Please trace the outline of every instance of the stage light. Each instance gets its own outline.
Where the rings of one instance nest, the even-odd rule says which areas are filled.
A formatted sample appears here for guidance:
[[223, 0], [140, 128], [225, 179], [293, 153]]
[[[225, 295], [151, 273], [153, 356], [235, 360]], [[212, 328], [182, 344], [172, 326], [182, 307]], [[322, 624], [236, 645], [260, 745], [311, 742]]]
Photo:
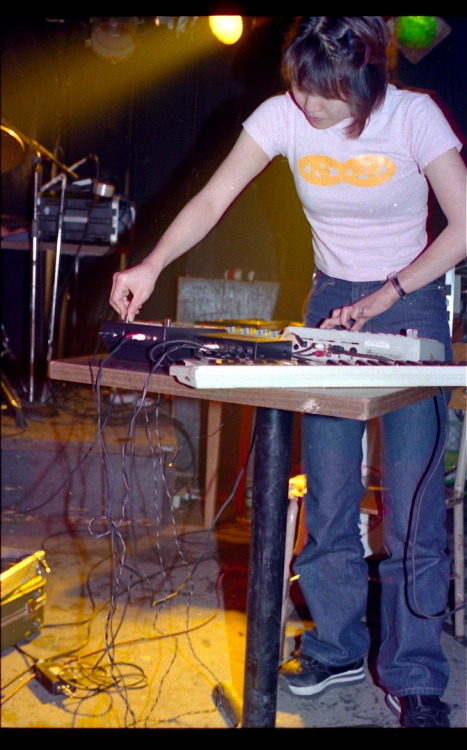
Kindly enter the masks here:
[[449, 25], [441, 17], [427, 16], [400, 16], [391, 18], [386, 22], [394, 39], [397, 48], [411, 63], [416, 64], [430, 52], [450, 33], [451, 29]]
[[132, 55], [136, 47], [136, 43], [138, 19], [135, 17], [114, 17], [106, 18], [98, 17], [91, 19], [91, 32], [88, 44], [94, 53], [99, 57], [110, 62], [115, 63], [127, 58]]
[[209, 24], [212, 32], [223, 44], [230, 45], [236, 43], [241, 37], [243, 30], [243, 21], [241, 16], [226, 16], [217, 15], [213, 16], [209, 16]]
[[432, 16], [401, 16], [397, 18], [395, 25], [395, 35], [400, 44], [410, 49], [422, 49], [429, 46], [435, 40], [437, 33], [437, 25], [436, 18]]

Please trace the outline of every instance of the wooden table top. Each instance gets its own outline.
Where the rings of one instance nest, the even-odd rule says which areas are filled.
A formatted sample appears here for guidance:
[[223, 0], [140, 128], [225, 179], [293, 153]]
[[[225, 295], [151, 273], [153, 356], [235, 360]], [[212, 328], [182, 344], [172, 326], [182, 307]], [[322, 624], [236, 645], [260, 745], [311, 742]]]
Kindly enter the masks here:
[[122, 361], [99, 355], [50, 361], [49, 374], [50, 379], [91, 385], [98, 383], [102, 386], [152, 393], [158, 393], [170, 396], [279, 409], [289, 411], [366, 420], [439, 394], [439, 389], [433, 386], [394, 388], [360, 388], [356, 387], [336, 388], [269, 388], [195, 389], [177, 382], [172, 376], [162, 373], [150, 374], [148, 364]]

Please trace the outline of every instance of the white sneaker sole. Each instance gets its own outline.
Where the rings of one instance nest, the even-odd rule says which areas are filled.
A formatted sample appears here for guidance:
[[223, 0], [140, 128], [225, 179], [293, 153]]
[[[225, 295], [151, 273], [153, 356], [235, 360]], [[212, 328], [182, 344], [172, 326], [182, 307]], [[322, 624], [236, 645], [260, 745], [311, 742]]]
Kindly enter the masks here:
[[302, 696], [307, 696], [319, 694], [328, 688], [332, 686], [346, 683], [363, 681], [366, 677], [362, 666], [361, 668], [336, 675], [332, 675], [318, 684], [310, 686], [305, 686], [301, 687], [292, 685], [286, 681], [288, 689], [295, 695]]
[[394, 714], [399, 718], [401, 717], [401, 706], [398, 698], [388, 693], [385, 697], [385, 701], [387, 705]]

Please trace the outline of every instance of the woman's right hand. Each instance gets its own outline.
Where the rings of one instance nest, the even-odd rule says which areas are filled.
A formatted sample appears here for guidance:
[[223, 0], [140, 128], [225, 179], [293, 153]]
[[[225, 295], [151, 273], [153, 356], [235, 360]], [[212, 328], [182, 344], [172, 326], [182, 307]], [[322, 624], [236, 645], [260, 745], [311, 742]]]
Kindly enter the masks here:
[[172, 261], [202, 241], [213, 228], [228, 208], [241, 192], [269, 163], [269, 158], [246, 131], [242, 131], [235, 145], [211, 178], [198, 194], [194, 196], [180, 212], [160, 239], [152, 252], [139, 264], [129, 269], [115, 273], [109, 302], [123, 320], [133, 321], [144, 303], [152, 293], [159, 274]]
[[131, 268], [114, 273], [113, 278], [113, 283], [109, 301], [112, 306], [124, 321], [133, 322], [135, 317], [140, 311], [142, 306], [152, 293], [159, 273], [147, 263], [144, 261], [139, 264]]

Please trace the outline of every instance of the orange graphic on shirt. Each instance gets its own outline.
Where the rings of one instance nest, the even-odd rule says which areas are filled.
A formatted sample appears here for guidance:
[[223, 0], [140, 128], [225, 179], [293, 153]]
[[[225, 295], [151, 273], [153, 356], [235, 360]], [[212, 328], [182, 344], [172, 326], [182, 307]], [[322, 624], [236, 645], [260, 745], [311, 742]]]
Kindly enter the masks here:
[[363, 155], [340, 162], [328, 156], [317, 154], [301, 157], [298, 162], [298, 167], [301, 177], [313, 185], [330, 186], [344, 182], [359, 187], [372, 187], [380, 185], [390, 180], [396, 172], [396, 166], [390, 158], [379, 155]]

